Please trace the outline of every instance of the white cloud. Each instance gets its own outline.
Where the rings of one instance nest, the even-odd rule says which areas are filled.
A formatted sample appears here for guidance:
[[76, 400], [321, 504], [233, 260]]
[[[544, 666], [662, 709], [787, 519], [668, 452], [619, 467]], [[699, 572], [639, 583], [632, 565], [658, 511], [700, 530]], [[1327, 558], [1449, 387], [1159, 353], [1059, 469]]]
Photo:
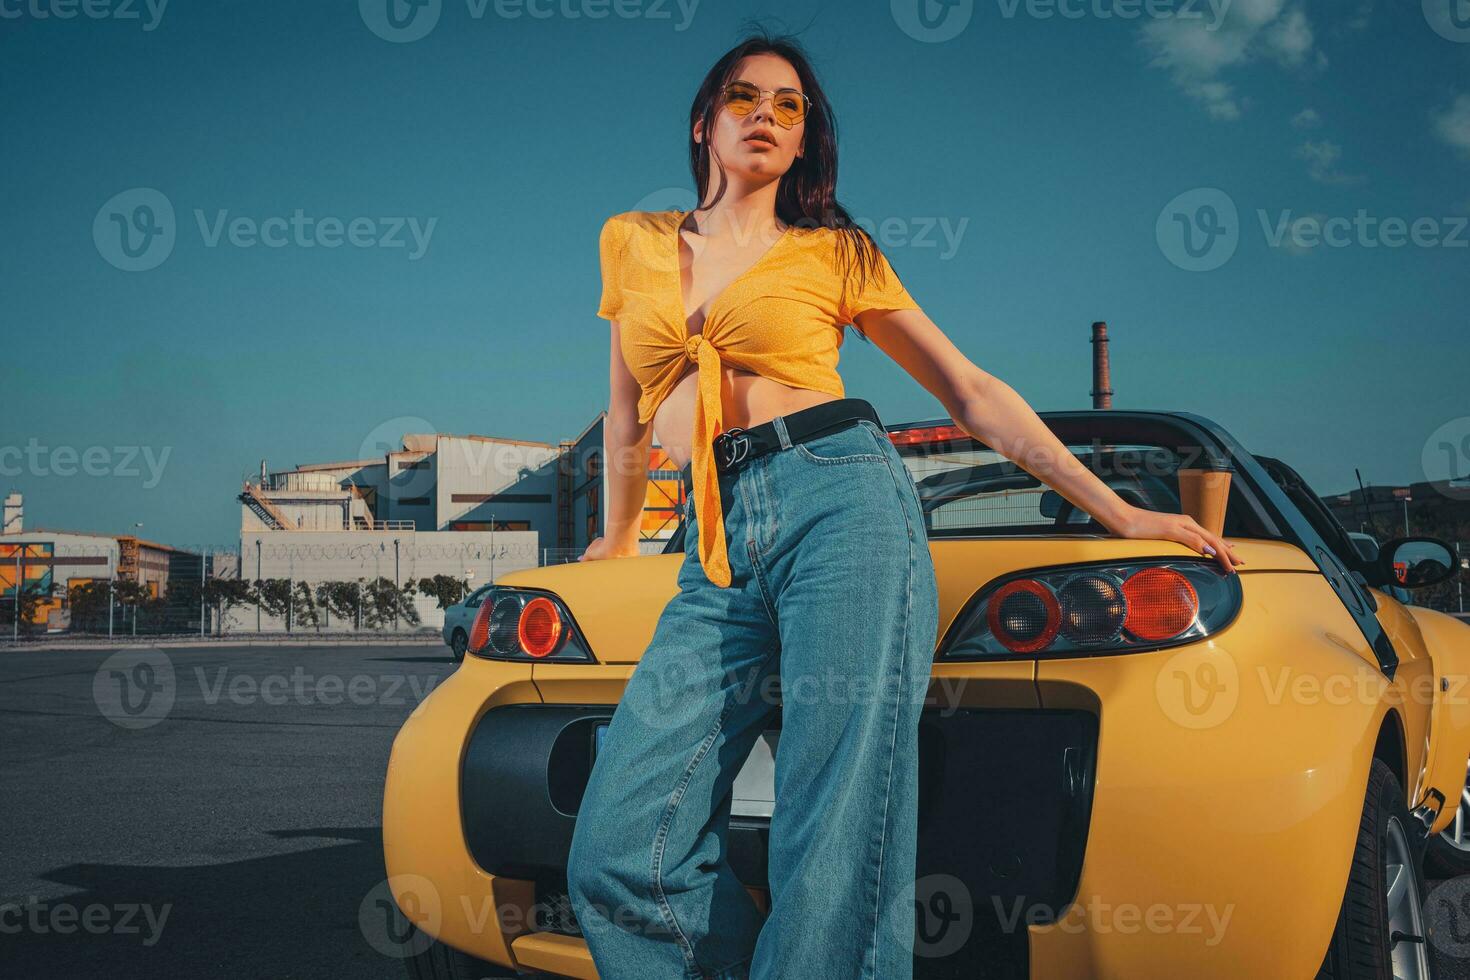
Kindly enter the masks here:
[[1299, 6], [1288, 6], [1288, 0], [1233, 0], [1219, 20], [1180, 18], [1160, 18], [1149, 21], [1142, 28], [1141, 42], [1152, 55], [1151, 64], [1167, 70], [1183, 91], [1204, 105], [1213, 117], [1227, 120], [1239, 118], [1244, 106], [1231, 84], [1221, 78], [1225, 72], [1264, 57], [1288, 67], [1325, 64], [1325, 56], [1316, 48], [1312, 25]]
[[1313, 109], [1309, 107], [1305, 108], [1292, 119], [1291, 123], [1294, 128], [1301, 129], [1308, 129], [1315, 128], [1321, 124], [1322, 120], [1320, 114]]
[[1470, 155], [1470, 95], [1462, 94], [1457, 97], [1450, 108], [1433, 114], [1435, 129], [1440, 138], [1463, 153]]
[[1342, 156], [1342, 148], [1337, 144], [1325, 140], [1318, 142], [1307, 141], [1298, 146], [1294, 152], [1294, 156], [1307, 162], [1309, 175], [1318, 182], [1338, 186], [1348, 186], [1362, 183], [1366, 178], [1361, 175], [1353, 175], [1344, 173], [1337, 168]]
[[1312, 54], [1314, 39], [1312, 29], [1303, 11], [1299, 9], [1294, 9], [1270, 25], [1265, 34], [1267, 48], [1277, 60], [1289, 67], [1299, 66]]

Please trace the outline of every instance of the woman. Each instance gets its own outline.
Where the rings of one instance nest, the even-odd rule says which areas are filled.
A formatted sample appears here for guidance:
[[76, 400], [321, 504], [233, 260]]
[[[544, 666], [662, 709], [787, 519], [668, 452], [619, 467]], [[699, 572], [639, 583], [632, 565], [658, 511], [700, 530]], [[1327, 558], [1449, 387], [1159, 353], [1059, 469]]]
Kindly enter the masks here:
[[[590, 543], [583, 561], [636, 555], [651, 435], [685, 471], [686, 553], [678, 583], [606, 732], [579, 810], [568, 873], [572, 905], [602, 980], [746, 977], [903, 980], [911, 976], [917, 813], [917, 728], [939, 626], [936, 587], [917, 490], [870, 404], [845, 396], [835, 369], [843, 327], [852, 323], [936, 397], [960, 427], [1033, 473], [1119, 536], [1177, 541], [1216, 557], [1227, 570], [1240, 563], [1227, 544], [1189, 518], [1129, 506], [1072, 456], [1014, 391], [970, 362], [920, 310], [879, 251], [835, 200], [836, 142], [832, 112], [797, 42], [758, 34], [734, 47], [710, 69], [690, 108], [690, 158], [701, 205], [693, 212], [625, 212], [607, 220], [601, 235], [604, 316], [611, 321], [611, 397], [605, 438], [610, 472], [606, 534]], [[781, 726], [768, 850], [769, 914], [763, 913], [732, 871], [724, 853], [734, 777], [779, 703]]]

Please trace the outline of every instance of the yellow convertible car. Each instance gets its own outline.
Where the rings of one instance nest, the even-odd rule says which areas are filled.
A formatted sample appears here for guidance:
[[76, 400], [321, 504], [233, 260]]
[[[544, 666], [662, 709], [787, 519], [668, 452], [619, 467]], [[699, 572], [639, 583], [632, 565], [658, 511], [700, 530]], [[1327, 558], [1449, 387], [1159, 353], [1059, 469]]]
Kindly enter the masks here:
[[[1230, 473], [1224, 534], [1247, 563], [1236, 576], [1174, 542], [1118, 539], [1065, 499], [946, 420], [888, 428], [919, 489], [940, 592], [940, 629], [921, 731], [920, 844], [915, 874], [913, 954], [916, 978], [1338, 979], [1431, 977], [1435, 940], [1426, 923], [1424, 860], [1465, 872], [1467, 850], [1454, 847], [1470, 749], [1470, 628], [1450, 616], [1396, 600], [1460, 572], [1449, 547], [1431, 538], [1386, 541], [1370, 559], [1287, 463], [1249, 453], [1215, 422], [1184, 412], [1044, 412], [1054, 433], [1126, 500], [1160, 511], [1181, 512], [1180, 471]], [[417, 708], [396, 737], [387, 773], [383, 821], [388, 887], [407, 924], [401, 953], [414, 977], [597, 976], [566, 899], [565, 867], [580, 799], [603, 730], [674, 589], [684, 544], [677, 533], [662, 554], [528, 569], [500, 577], [477, 613], [464, 663]], [[731, 793], [727, 857], [750, 892], [762, 901], [781, 711], [776, 704]]]

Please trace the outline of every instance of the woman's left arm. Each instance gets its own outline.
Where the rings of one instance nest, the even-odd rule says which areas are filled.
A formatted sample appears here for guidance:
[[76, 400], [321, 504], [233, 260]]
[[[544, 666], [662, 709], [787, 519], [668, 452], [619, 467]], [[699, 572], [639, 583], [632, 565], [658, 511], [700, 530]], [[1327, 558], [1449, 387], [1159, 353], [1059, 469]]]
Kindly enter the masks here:
[[1224, 539], [1201, 526], [1189, 515], [1159, 513], [1127, 503], [1069, 451], [1014, 389], [971, 362], [921, 310], [874, 310], [859, 313], [856, 325], [943, 404], [950, 417], [961, 429], [1026, 470], [1122, 538], [1173, 540], [1217, 559], [1227, 572], [1244, 563]]

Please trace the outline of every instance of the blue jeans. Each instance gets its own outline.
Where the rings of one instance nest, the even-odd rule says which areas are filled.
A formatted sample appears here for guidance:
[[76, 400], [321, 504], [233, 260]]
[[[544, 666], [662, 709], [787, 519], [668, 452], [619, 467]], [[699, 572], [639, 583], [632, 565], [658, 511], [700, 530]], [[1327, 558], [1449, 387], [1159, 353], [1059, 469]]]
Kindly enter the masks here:
[[[719, 476], [733, 581], [727, 589], [709, 584], [698, 562], [695, 502], [688, 501], [685, 557], [671, 598], [612, 718], [580, 806], [568, 867], [570, 898], [601, 980], [675, 980], [681, 978], [908, 980], [912, 977], [919, 723], [937, 636], [937, 589], [917, 491], [897, 451], [881, 428], [866, 419], [802, 443], [791, 443], [783, 416], [774, 420], [782, 447]], [[734, 778], [779, 704], [781, 722], [768, 853], [770, 913], [764, 917], [726, 860], [726, 841]]]

